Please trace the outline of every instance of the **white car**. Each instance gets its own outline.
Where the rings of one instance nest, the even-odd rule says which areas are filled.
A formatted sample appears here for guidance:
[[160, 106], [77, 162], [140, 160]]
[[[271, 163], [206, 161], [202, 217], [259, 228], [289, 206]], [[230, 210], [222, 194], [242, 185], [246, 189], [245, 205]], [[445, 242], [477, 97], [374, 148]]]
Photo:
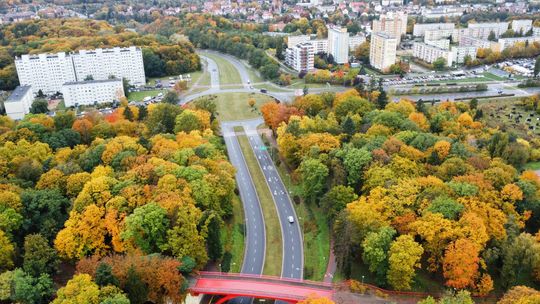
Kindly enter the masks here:
[[294, 223], [294, 217], [292, 216], [288, 216], [288, 219], [289, 223], [292, 223], [290, 224]]

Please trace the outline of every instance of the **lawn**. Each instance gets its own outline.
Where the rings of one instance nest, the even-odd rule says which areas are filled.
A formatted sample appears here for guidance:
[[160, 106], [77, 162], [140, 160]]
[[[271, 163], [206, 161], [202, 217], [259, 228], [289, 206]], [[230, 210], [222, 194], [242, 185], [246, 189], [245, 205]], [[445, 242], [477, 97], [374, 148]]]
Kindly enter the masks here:
[[240, 84], [242, 83], [239, 72], [234, 66], [234, 65], [229, 62], [221, 57], [208, 53], [204, 53], [204, 55], [211, 59], [215, 61], [218, 66], [219, 74], [220, 84]]
[[243, 207], [238, 196], [234, 196], [232, 203], [233, 209], [233, 216], [226, 221], [224, 233], [222, 235], [222, 242], [224, 245], [224, 252], [228, 251], [232, 254], [231, 267], [231, 272], [236, 273], [240, 273], [244, 254], [244, 236], [245, 232]]
[[524, 167], [525, 170], [532, 170], [536, 171], [540, 170], [540, 161], [536, 162], [527, 163]]
[[262, 209], [265, 222], [266, 238], [266, 245], [265, 262], [263, 274], [268, 275], [280, 276], [282, 268], [282, 250], [281, 229], [274, 201], [273, 200], [265, 178], [261, 170], [250, 145], [248, 139], [244, 134], [237, 137], [243, 154], [254, 183]]
[[[259, 117], [261, 115], [259, 109], [265, 103], [273, 100], [273, 98], [261, 94], [253, 93], [222, 93], [220, 94], [213, 95], [209, 98], [213, 98], [217, 106], [218, 119], [222, 121], [228, 121], [248, 119]], [[252, 108], [248, 105], [248, 101], [251, 97], [255, 100], [255, 106]], [[200, 97], [204, 99], [209, 97]]]
[[257, 89], [265, 89], [269, 91], [270, 92], [290, 92], [290, 90], [281, 89], [281, 88], [268, 84], [262, 84], [258, 85], [254, 85], [254, 87]]
[[[322, 281], [326, 272], [330, 247], [329, 225], [322, 209], [315, 206], [308, 206], [303, 202], [298, 204], [293, 203], [303, 233], [304, 249], [304, 279], [318, 281]], [[291, 178], [286, 169], [284, 164], [277, 160], [277, 151], [271, 148], [268, 150], [273, 152], [274, 162], [278, 164], [277, 169], [284, 184], [287, 189], [291, 193], [295, 187]], [[268, 147], [268, 140], [263, 135], [263, 140]]]
[[167, 90], [165, 89], [161, 89], [163, 90], [151, 90], [145, 91], [133, 92], [129, 93], [129, 95], [128, 100], [133, 101], [142, 101], [146, 96], [154, 97], [161, 93], [165, 94]]
[[514, 97], [506, 99], [497, 98], [484, 100], [480, 100], [479, 107], [483, 112], [483, 121], [488, 127], [503, 129], [517, 134], [525, 139], [529, 140], [540, 135], [540, 115], [535, 111], [526, 110], [520, 103], [521, 98]]
[[192, 73], [191, 74], [190, 72], [192, 81], [189, 84], [189, 88], [190, 88], [200, 80], [201, 81], [197, 84], [200, 86], [210, 86], [210, 75], [208, 72], [204, 71], [197, 71]]

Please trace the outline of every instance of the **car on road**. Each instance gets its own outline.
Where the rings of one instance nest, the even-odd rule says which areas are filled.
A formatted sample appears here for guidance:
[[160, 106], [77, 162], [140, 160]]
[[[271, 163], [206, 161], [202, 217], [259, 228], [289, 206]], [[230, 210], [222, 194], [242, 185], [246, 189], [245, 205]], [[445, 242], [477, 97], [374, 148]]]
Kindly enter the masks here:
[[289, 223], [292, 223], [290, 224], [294, 223], [294, 217], [292, 216], [288, 216], [288, 219]]
[[265, 89], [260, 89], [260, 92], [263, 93], [267, 93], [267, 90]]

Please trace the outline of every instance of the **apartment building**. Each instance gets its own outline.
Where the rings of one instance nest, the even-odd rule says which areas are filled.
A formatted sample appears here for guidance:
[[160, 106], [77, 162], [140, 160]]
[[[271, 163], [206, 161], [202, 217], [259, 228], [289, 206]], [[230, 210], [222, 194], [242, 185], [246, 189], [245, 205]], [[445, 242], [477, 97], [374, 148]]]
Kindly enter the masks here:
[[130, 47], [128, 48], [98, 49], [89, 51], [82, 50], [77, 53], [65, 54], [67, 53], [29, 55], [23, 55], [19, 58], [15, 58], [15, 64], [20, 83], [23, 85], [31, 85], [34, 93], [41, 90], [45, 93], [53, 93], [60, 92], [64, 83], [82, 81], [91, 75], [94, 80], [106, 80], [112, 75], [119, 79], [124, 78], [130, 81], [131, 85], [145, 85], [145, 80], [144, 67], [141, 48]]
[[367, 41], [365, 35], [361, 34], [359, 34], [354, 36], [349, 36], [349, 49], [354, 51], [357, 47]]
[[444, 39], [447, 39], [451, 37], [454, 31], [454, 29], [437, 29], [433, 30], [425, 30], [424, 35], [424, 41], [432, 41]]
[[30, 86], [34, 94], [41, 90], [46, 93], [53, 93], [60, 92], [62, 84], [68, 82], [76, 81], [75, 71], [73, 65], [72, 57], [64, 53], [59, 53], [55, 54], [22, 55], [20, 58], [16, 58], [15, 61], [16, 68], [20, 84], [24, 86]]
[[308, 35], [296, 35], [294, 36], [288, 36], [287, 39], [287, 47], [290, 48], [291, 48], [301, 43], [304, 43], [310, 41], [310, 36]]
[[4, 106], [7, 116], [15, 120], [23, 119], [25, 115], [29, 113], [34, 97], [31, 86], [25, 85], [21, 85], [16, 88], [4, 103]]
[[387, 34], [378, 32], [379, 33], [373, 33], [371, 37], [370, 52], [370, 65], [375, 68], [383, 71], [387, 69], [396, 62], [396, 57], [397, 41], [396, 37], [391, 36]]
[[501, 51], [505, 49], [513, 46], [518, 43], [528, 44], [532, 44], [536, 42], [540, 42], [540, 36], [529, 36], [525, 37], [505, 38], [500, 38], [498, 41], [499, 50]]
[[490, 23], [469, 23], [468, 28], [464, 29], [463, 35], [483, 39], [487, 39], [492, 31], [496, 37], [498, 37], [508, 30], [509, 24], [508, 22], [494, 22]]
[[114, 48], [110, 49], [82, 50], [77, 53], [72, 55], [77, 81], [84, 80], [88, 75], [92, 75], [94, 80], [103, 80], [107, 79], [112, 75], [119, 79], [123, 78], [129, 80], [130, 84], [135, 85], [143, 85], [146, 83], [142, 53], [141, 48], [132, 47], [127, 48]]
[[475, 60], [478, 48], [473, 46], [453, 46], [452, 48], [451, 46], [452, 59], [453, 63], [460, 64], [464, 64], [465, 62], [465, 57], [470, 56], [471, 60]]
[[381, 5], [384, 6], [402, 6], [404, 1], [402, 0], [381, 0]]
[[524, 34], [528, 32], [532, 29], [532, 20], [528, 19], [520, 19], [516, 20], [512, 20], [511, 23], [511, 28], [514, 32], [518, 33], [522, 33]]
[[459, 46], [467, 46], [479, 48], [487, 48], [491, 49], [495, 51], [499, 49], [499, 44], [496, 42], [491, 41], [483, 39], [471, 37], [469, 36], [461, 36], [459, 40]]
[[308, 42], [298, 44], [293, 47], [286, 50], [286, 56], [285, 63], [296, 71], [300, 72], [304, 71], [305, 72], [309, 71], [314, 70], [314, 51], [313, 44]]
[[439, 58], [443, 58], [446, 60], [447, 66], [451, 66], [453, 62], [453, 57], [451, 51], [447, 49], [443, 49], [436, 46], [431, 45], [424, 43], [419, 42], [415, 42], [413, 45], [413, 56], [422, 60], [429, 63], [432, 63]]
[[399, 45], [399, 43], [402, 35], [406, 35], [407, 23], [407, 14], [402, 12], [387, 12], [386, 14], [380, 15], [379, 20], [373, 20], [372, 29], [373, 32], [381, 32], [387, 34], [387, 35], [396, 37]]
[[424, 36], [426, 31], [431, 30], [454, 30], [456, 24], [452, 23], [427, 23], [425, 24], [415, 24], [413, 27], [413, 36], [419, 37]]
[[450, 40], [448, 39], [442, 39], [438, 40], [424, 40], [424, 43], [429, 45], [437, 47], [443, 49], [449, 50], [450, 48]]
[[346, 28], [339, 27], [335, 26], [328, 26], [328, 53], [334, 57], [334, 61], [339, 64], [343, 64], [348, 62], [349, 52], [349, 35]]
[[324, 53], [328, 53], [328, 40], [326, 39], [313, 39], [315, 40], [310, 40], [305, 43], [311, 43], [313, 47], [313, 50], [315, 54]]
[[104, 80], [95, 80], [76, 82], [69, 82], [62, 85], [62, 93], [64, 97], [64, 101], [66, 106], [90, 105], [109, 102], [112, 102], [119, 99], [124, 96], [123, 83], [121, 79], [108, 79]]

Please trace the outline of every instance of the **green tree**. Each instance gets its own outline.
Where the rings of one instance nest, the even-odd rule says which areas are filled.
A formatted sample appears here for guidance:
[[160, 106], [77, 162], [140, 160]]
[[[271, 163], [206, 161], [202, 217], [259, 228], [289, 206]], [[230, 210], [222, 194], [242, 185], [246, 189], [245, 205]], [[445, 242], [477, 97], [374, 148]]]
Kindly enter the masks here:
[[169, 226], [169, 221], [166, 210], [155, 203], [149, 203], [149, 204], [136, 208], [133, 213], [126, 218], [125, 225], [125, 229], [121, 234], [123, 239], [131, 241], [147, 254], [159, 252], [166, 242], [166, 233]]
[[155, 54], [152, 50], [148, 48], [144, 48], [142, 54], [143, 52], [143, 58], [145, 74], [148, 77], [160, 77], [165, 75], [165, 62], [161, 59], [159, 55]]
[[67, 129], [71, 129], [71, 128], [76, 117], [73, 111], [57, 111], [55, 115], [53, 119], [54, 119], [55, 128], [58, 132], [58, 130]]
[[21, 193], [21, 200], [24, 207], [23, 216], [24, 214], [23, 230], [25, 234], [34, 233], [39, 233], [49, 241], [53, 240], [59, 230], [63, 227], [64, 223], [67, 219], [67, 209], [70, 205], [70, 201], [57, 190], [44, 189], [46, 190], [26, 190]]
[[169, 133], [174, 133], [175, 121], [176, 116], [180, 114], [182, 110], [179, 106], [163, 103], [158, 104], [150, 111], [146, 120], [146, 124], [150, 133], [150, 134]]
[[147, 300], [148, 294], [148, 287], [142, 280], [139, 274], [136, 272], [135, 267], [131, 266], [128, 270], [126, 278], [126, 281], [124, 285], [124, 290], [127, 294], [131, 304], [143, 304]]
[[377, 97], [377, 108], [380, 109], [384, 109], [388, 103], [388, 97], [385, 90], [381, 87], [378, 88], [380, 94]]
[[11, 299], [17, 303], [26, 304], [33, 304], [48, 303], [48, 301], [54, 292], [53, 282], [49, 275], [44, 273], [37, 277], [33, 277], [20, 269], [16, 269], [13, 273], [12, 284], [12, 294]]
[[93, 75], [87, 75], [86, 77], [85, 75], [84, 81], [93, 81], [94, 79]]
[[341, 127], [343, 131], [347, 136], [349, 138], [350, 138], [354, 135], [356, 131], [356, 127], [354, 122], [349, 115], [346, 118], [341, 125]]
[[322, 197], [321, 202], [321, 206], [325, 212], [329, 220], [331, 221], [345, 208], [347, 204], [357, 199], [359, 197], [354, 193], [354, 189], [350, 187], [342, 185], [337, 185], [331, 189]]
[[162, 100], [163, 103], [173, 104], [174, 105], [178, 104], [179, 98], [178, 94], [174, 91], [171, 90], [166, 93]]
[[148, 111], [146, 107], [141, 105], [136, 107], [138, 108], [138, 121], [143, 121], [148, 115]]
[[100, 289], [99, 296], [99, 303], [102, 304], [130, 304], [130, 302], [128, 298], [122, 291], [122, 290], [115, 286], [110, 285], [104, 287]]
[[441, 57], [438, 57], [432, 64], [434, 69], [440, 71], [444, 70], [445, 69], [447, 65], [447, 61], [445, 58]]
[[47, 100], [43, 99], [35, 99], [32, 103], [30, 110], [30, 113], [35, 114], [47, 113], [49, 111], [48, 108], [48, 104]]
[[490, 31], [489, 35], [488, 36], [488, 40], [491, 41], [497, 41], [496, 35], [494, 31]]
[[55, 249], [50, 246], [46, 238], [39, 234], [30, 234], [25, 237], [24, 245], [23, 268], [25, 272], [32, 276], [37, 277], [42, 274], [47, 274], [52, 275], [56, 273], [59, 261]]
[[317, 197], [321, 194], [324, 189], [326, 178], [328, 177], [329, 171], [327, 167], [318, 159], [310, 158], [303, 160], [298, 169], [301, 177], [301, 185], [303, 197], [310, 202], [314, 202]]
[[221, 259], [223, 253], [223, 249], [221, 241], [221, 227], [219, 218], [217, 216], [213, 216], [208, 225], [208, 233], [207, 240], [208, 256], [210, 260], [215, 261]]
[[125, 105], [123, 115], [125, 119], [130, 120], [128, 121], [133, 121], [134, 119], [134, 115], [130, 107]]
[[475, 98], [473, 98], [470, 102], [469, 106], [471, 110], [472, 109], [477, 109], [478, 104], [478, 100]]
[[445, 196], [439, 196], [428, 206], [427, 210], [433, 213], [440, 213], [447, 219], [456, 220], [464, 209], [464, 206], [453, 199]]
[[370, 272], [376, 274], [377, 279], [380, 284], [384, 284], [386, 280], [386, 275], [389, 267], [388, 260], [388, 254], [393, 238], [396, 234], [396, 231], [390, 227], [384, 227], [375, 232], [368, 233], [362, 244], [362, 259], [369, 267]]
[[389, 268], [387, 274], [387, 280], [392, 287], [398, 290], [409, 290], [411, 287], [411, 283], [415, 274], [415, 268], [421, 267], [420, 266], [419, 262], [424, 250], [421, 245], [415, 242], [412, 236], [408, 235], [401, 235], [391, 244], [389, 254]]
[[536, 59], [534, 67], [534, 77], [537, 77], [540, 72], [540, 57], [539, 55]]
[[343, 163], [347, 172], [347, 176], [348, 184], [354, 186], [358, 185], [363, 174], [363, 170], [369, 163], [372, 159], [371, 153], [365, 149], [350, 148], [344, 151], [345, 155], [343, 159]]
[[183, 112], [178, 115], [175, 119], [175, 132], [189, 132], [194, 130], [198, 130], [202, 129], [202, 123], [196, 113], [190, 110], [184, 110]]
[[535, 237], [527, 233], [522, 233], [516, 237], [509, 236], [503, 247], [502, 257], [503, 265], [501, 271], [501, 278], [504, 285], [507, 288], [518, 285], [523, 278], [529, 276], [533, 268], [540, 260], [540, 245], [536, 242]]
[[98, 266], [96, 270], [95, 277], [95, 282], [99, 285], [97, 286], [103, 287], [108, 285], [119, 286], [119, 282], [117, 278], [113, 275], [112, 271], [112, 267], [108, 264], [103, 262], [101, 262]]

